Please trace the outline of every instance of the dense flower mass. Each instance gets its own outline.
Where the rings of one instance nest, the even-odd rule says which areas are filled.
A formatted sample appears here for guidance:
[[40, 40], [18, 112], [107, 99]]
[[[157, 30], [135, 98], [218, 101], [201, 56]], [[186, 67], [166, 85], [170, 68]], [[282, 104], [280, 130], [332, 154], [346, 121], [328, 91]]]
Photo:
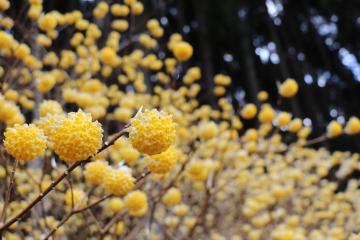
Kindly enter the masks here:
[[48, 114], [62, 114], [63, 112], [63, 110], [60, 104], [56, 101], [50, 100], [46, 100], [41, 103], [39, 107], [39, 115], [42, 117], [46, 116]]
[[107, 173], [109, 169], [108, 163], [104, 161], [94, 161], [92, 162], [91, 162], [86, 165], [84, 175], [86, 179], [89, 183], [97, 185], [102, 183], [104, 177]]
[[139, 112], [135, 117], [130, 120], [131, 126], [130, 134], [129, 138], [133, 146], [139, 151], [143, 153], [151, 155], [158, 154], [165, 151], [167, 149], [173, 144], [175, 136], [175, 124], [172, 119], [172, 116], [154, 109], [155, 110], [145, 110], [145, 112]]
[[54, 150], [58, 155], [61, 159], [69, 163], [77, 161], [85, 160], [91, 156], [93, 156], [102, 145], [102, 133], [103, 131], [99, 122], [92, 122], [91, 115], [85, 113], [81, 111], [75, 112], [69, 113], [67, 117], [57, 124], [51, 138], [53, 145]]
[[128, 209], [130, 215], [133, 216], [139, 217], [145, 215], [148, 209], [147, 196], [144, 192], [140, 191], [137, 190], [130, 193], [126, 196], [124, 200], [126, 208]]
[[130, 173], [125, 170], [109, 169], [104, 175], [103, 182], [104, 186], [108, 191], [117, 196], [122, 196], [126, 194], [131, 191], [134, 186], [135, 180], [131, 175]]
[[154, 173], [163, 174], [168, 173], [175, 165], [178, 159], [178, 154], [177, 150], [173, 147], [169, 147], [167, 150], [159, 154], [152, 155], [145, 158], [146, 163], [149, 170]]
[[38, 158], [44, 154], [47, 146], [47, 140], [42, 130], [31, 124], [32, 125], [23, 124], [25, 125], [16, 125], [13, 127], [7, 128], [4, 134], [5, 137], [4, 142], [4, 146], [8, 153], [17, 160], [29, 161]]
[[174, 48], [174, 54], [177, 59], [181, 61], [187, 61], [193, 54], [193, 49], [191, 45], [189, 43], [185, 42], [179, 42], [181, 43], [177, 43]]
[[[21, 2], [22, 11], [17, 18], [19, 6], [16, 1], [0, 0], [0, 139], [0, 179], [3, 183], [0, 204], [0, 232], [4, 239], [126, 239], [295, 240], [360, 240], [360, 195], [358, 175], [360, 168], [360, 154], [356, 152], [327, 150], [323, 141], [339, 141], [356, 138], [360, 131], [360, 119], [355, 116], [338, 117], [323, 126], [323, 132], [314, 131], [310, 121], [295, 111], [288, 111], [296, 105], [292, 98], [301, 90], [296, 79], [283, 79], [281, 84], [266, 87], [278, 90], [270, 92], [263, 90], [249, 94], [238, 90], [239, 79], [223, 73], [212, 74], [193, 64], [197, 60], [199, 43], [189, 42], [190, 34], [182, 35], [172, 31], [170, 18], [148, 11], [148, 2], [137, 0], [105, 1], [81, 1], [81, 8], [67, 12], [53, 10], [47, 11], [49, 3], [42, 0], [26, 0]], [[161, 1], [160, 8], [166, 13], [169, 1]]]

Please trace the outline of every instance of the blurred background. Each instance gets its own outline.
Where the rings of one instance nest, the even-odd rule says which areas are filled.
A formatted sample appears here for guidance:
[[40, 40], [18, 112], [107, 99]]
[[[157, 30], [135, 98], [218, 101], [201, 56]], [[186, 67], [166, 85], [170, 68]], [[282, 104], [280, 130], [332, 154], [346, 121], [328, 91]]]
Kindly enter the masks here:
[[[295, 116], [303, 118], [305, 125], [310, 125], [314, 128], [313, 137], [319, 136], [325, 131], [327, 123], [334, 119], [344, 123], [352, 114], [360, 117], [360, 0], [260, 0], [143, 0], [147, 12], [141, 17], [136, 19], [135, 31], [144, 29], [146, 20], [154, 17], [160, 20], [168, 35], [164, 37], [164, 43], [171, 33], [180, 32], [194, 47], [195, 55], [185, 68], [195, 65], [201, 67], [203, 76], [202, 81], [203, 89], [199, 101], [215, 106], [217, 98], [213, 93], [213, 76], [219, 72], [232, 76], [233, 82], [227, 94], [235, 108], [239, 108], [246, 102], [257, 102], [256, 95], [261, 90], [266, 90], [270, 96], [270, 103], [277, 104], [277, 84], [289, 77], [296, 79], [301, 89], [296, 98], [281, 103], [280, 109], [292, 111]], [[63, 12], [76, 9], [91, 17], [91, 11], [98, 1], [94, 0], [48, 0], [44, 2], [45, 11], [56, 10]], [[360, 138], [344, 136], [322, 144], [333, 150], [360, 150]], [[12, 10], [20, 18], [24, 0], [15, 0], [13, 4], [18, 6]], [[107, 27], [106, 19], [102, 26]], [[123, 1], [108, 1], [109, 3]]]

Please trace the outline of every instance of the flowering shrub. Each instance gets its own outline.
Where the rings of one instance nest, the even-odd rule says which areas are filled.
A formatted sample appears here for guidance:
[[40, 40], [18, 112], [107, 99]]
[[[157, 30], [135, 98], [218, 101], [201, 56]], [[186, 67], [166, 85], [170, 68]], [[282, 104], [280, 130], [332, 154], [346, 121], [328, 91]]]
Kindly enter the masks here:
[[[227, 88], [232, 84], [231, 76], [215, 74], [213, 94], [218, 98], [216, 106], [202, 104], [197, 100], [201, 89], [201, 68], [194, 66], [186, 69], [184, 64], [197, 51], [176, 32], [166, 39], [163, 28], [157, 19], [147, 19], [141, 32], [134, 32], [134, 20], [145, 11], [140, 0], [126, 0], [109, 5], [106, 1], [101, 1], [92, 9], [91, 16], [76, 10], [66, 13], [55, 11], [43, 12], [42, 0], [28, 0], [27, 17], [32, 23], [30, 37], [15, 32], [28, 31], [24, 23], [12, 20], [7, 14], [12, 2], [8, 0], [0, 0], [0, 53], [1, 57], [0, 130], [2, 139], [0, 149], [0, 177], [4, 183], [1, 189], [3, 197], [0, 201], [0, 234], [7, 239], [189, 239], [274, 240], [333, 240], [360, 240], [360, 199], [359, 181], [350, 177], [353, 172], [360, 170], [359, 153], [331, 152], [324, 148], [314, 149], [311, 145], [344, 135], [360, 134], [360, 120], [354, 116], [343, 126], [337, 121], [330, 122], [325, 133], [317, 138], [309, 139], [312, 129], [291, 113], [268, 103], [268, 92], [258, 92], [259, 103], [246, 103], [237, 110], [226, 96]], [[295, 79], [287, 79], [277, 88], [280, 101], [290, 101], [300, 90]], [[243, 121], [257, 121], [256, 127], [246, 128]], [[158, 54], [163, 44], [167, 54]], [[291, 136], [292, 141], [285, 140], [284, 136]], [[150, 81], [150, 75], [157, 81]]]

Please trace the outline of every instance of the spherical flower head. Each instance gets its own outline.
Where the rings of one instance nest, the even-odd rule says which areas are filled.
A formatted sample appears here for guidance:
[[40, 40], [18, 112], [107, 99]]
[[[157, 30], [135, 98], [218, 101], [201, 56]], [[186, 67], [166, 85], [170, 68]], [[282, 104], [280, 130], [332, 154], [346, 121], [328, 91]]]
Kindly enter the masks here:
[[137, 190], [130, 193], [126, 196], [124, 200], [126, 207], [128, 210], [130, 215], [133, 216], [139, 217], [145, 215], [148, 209], [148, 206], [147, 195], [142, 191]]
[[205, 139], [203, 140], [208, 140], [214, 138], [218, 133], [218, 128], [215, 122], [211, 121], [209, 122], [205, 122], [201, 124], [200, 123], [199, 130], [199, 134], [200, 138]]
[[269, 96], [268, 92], [264, 91], [260, 91], [257, 95], [257, 99], [262, 102], [264, 102], [268, 100]]
[[135, 182], [135, 180], [131, 175], [130, 173], [122, 169], [109, 169], [105, 174], [103, 180], [103, 184], [106, 189], [113, 194], [117, 196], [122, 196], [126, 194], [131, 191], [134, 186]]
[[327, 135], [329, 138], [333, 138], [337, 137], [341, 135], [343, 131], [342, 125], [336, 121], [334, 120], [330, 122], [327, 127]]
[[262, 107], [259, 113], [258, 118], [261, 123], [271, 123], [275, 117], [276, 114], [274, 109], [269, 105], [264, 105], [266, 106]]
[[93, 94], [94, 93], [96, 93], [102, 90], [103, 89], [103, 85], [100, 80], [96, 79], [91, 79], [87, 81], [81, 86], [81, 91]]
[[171, 188], [166, 192], [162, 198], [163, 203], [167, 205], [171, 205], [171, 206], [179, 204], [181, 202], [181, 198], [182, 196], [181, 192], [178, 188], [172, 187], [174, 188]]
[[10, 128], [7, 128], [4, 134], [5, 137], [4, 142], [4, 146], [8, 153], [17, 160], [29, 161], [38, 158], [44, 154], [47, 146], [47, 139], [42, 130], [34, 125], [22, 124], [24, 125], [16, 125]]
[[[6, 122], [7, 126], [12, 126], [16, 124], [9, 124], [12, 122], [17, 123], [15, 122], [17, 121], [13, 121], [11, 120], [17, 117], [22, 116], [21, 112], [18, 106], [12, 102], [10, 102], [3, 100], [2, 101], [0, 97], [0, 120]], [[25, 121], [21, 122], [16, 122], [18, 123], [22, 123], [21, 124]]]
[[245, 140], [248, 141], [256, 141], [258, 137], [258, 133], [256, 129], [252, 128], [251, 128], [247, 130], [244, 136]]
[[85, 166], [85, 170], [84, 174], [85, 178], [87, 181], [88, 182], [95, 185], [98, 185], [102, 183], [104, 175], [108, 172], [109, 166], [107, 162], [105, 161], [94, 161], [89, 163]]
[[36, 120], [36, 125], [44, 132], [49, 141], [50, 147], [52, 147], [52, 138], [53, 140], [55, 130], [57, 126], [65, 117], [65, 115], [63, 114], [50, 114], [50, 113], [43, 117], [41, 117], [37, 122]]
[[133, 111], [131, 109], [123, 107], [116, 108], [113, 114], [114, 119], [118, 121], [125, 122], [129, 121], [131, 118], [133, 114]]
[[7, 49], [11, 47], [13, 40], [12, 36], [6, 32], [4, 31], [0, 31], [0, 49]]
[[304, 139], [308, 138], [308, 137], [311, 133], [312, 129], [309, 127], [303, 127], [298, 131], [297, 135], [300, 139]]
[[178, 151], [173, 147], [171, 146], [165, 151], [159, 154], [152, 155], [145, 158], [148, 170], [154, 173], [160, 174], [164, 174], [167, 173], [175, 166], [178, 159], [179, 155]]
[[359, 133], [360, 133], [360, 122], [359, 118], [355, 117], [351, 117], [347, 123], [345, 128], [345, 132], [350, 135], [355, 135]]
[[92, 156], [96, 154], [98, 149], [102, 147], [102, 133], [103, 131], [100, 123], [96, 122], [93, 122], [90, 114], [85, 113], [81, 111], [69, 113], [68, 116], [58, 123], [55, 129], [51, 138], [53, 145], [54, 150], [62, 160], [71, 163], [78, 161], [85, 160]]
[[139, 112], [135, 117], [130, 120], [131, 124], [129, 138], [132, 144], [139, 152], [144, 153], [150, 155], [158, 154], [165, 151], [167, 149], [173, 144], [175, 136], [176, 131], [175, 127], [176, 127], [171, 115], [169, 115], [164, 112], [160, 112], [155, 109], [151, 110], [147, 110], [144, 112]]
[[135, 15], [141, 15], [143, 13], [144, 9], [144, 7], [142, 3], [140, 2], [135, 2], [135, 3], [131, 5], [131, 12]]
[[57, 101], [51, 100], [46, 100], [42, 102], [39, 107], [39, 113], [40, 117], [43, 117], [47, 115], [45, 114], [62, 114], [63, 112], [63, 110], [61, 106]]
[[7, 10], [10, 6], [10, 2], [7, 0], [1, 0], [0, 3], [0, 10], [3, 11]]
[[65, 194], [65, 199], [64, 199], [66, 206], [70, 207], [74, 206], [74, 208], [78, 208], [85, 207], [87, 199], [86, 195], [83, 190], [79, 189], [68, 189]]
[[118, 222], [115, 226], [114, 230], [114, 234], [117, 236], [119, 236], [123, 234], [125, 230], [125, 225], [123, 221]]
[[42, 16], [41, 16], [38, 21], [38, 25], [41, 30], [45, 31], [49, 31], [55, 29], [57, 25], [57, 19], [55, 15], [53, 14], [46, 14]]
[[189, 206], [185, 204], [179, 204], [175, 206], [174, 209], [174, 214], [179, 217], [183, 217], [187, 214], [189, 210]]
[[248, 120], [253, 118], [255, 117], [257, 113], [257, 109], [255, 104], [249, 103], [250, 104], [246, 104], [241, 111], [241, 113], [240, 113], [243, 118]]
[[22, 43], [14, 49], [14, 56], [17, 58], [21, 59], [25, 59], [25, 57], [29, 55], [31, 51], [29, 47], [26, 44]]
[[214, 89], [214, 94], [219, 97], [225, 95], [226, 91], [225, 87], [221, 86], [215, 86]]
[[120, 212], [125, 206], [124, 202], [118, 197], [114, 198], [113, 198], [109, 201], [108, 206], [113, 213], [115, 214]]
[[134, 148], [130, 145], [131, 146], [122, 147], [124, 148], [119, 149], [119, 153], [121, 157], [121, 159], [125, 161], [127, 164], [131, 164], [140, 158], [140, 153]]
[[271, 238], [273, 240], [293, 240], [294, 238], [294, 236], [293, 231], [285, 229], [275, 229], [277, 230], [273, 231]]
[[214, 81], [216, 85], [227, 86], [231, 84], [231, 78], [229, 76], [221, 74], [218, 74], [214, 76]]
[[99, 2], [98, 4], [93, 11], [93, 16], [94, 14], [95, 18], [100, 19], [104, 18], [109, 10], [109, 4], [104, 1]]
[[36, 86], [37, 90], [42, 93], [46, 93], [48, 92], [54, 87], [56, 83], [56, 79], [50, 74], [45, 74], [38, 79], [37, 78]]
[[182, 61], [186, 61], [190, 59], [192, 57], [193, 53], [193, 47], [188, 43], [183, 41], [178, 43], [177, 43], [174, 48], [173, 52], [177, 60]]
[[279, 127], [283, 127], [287, 126], [290, 122], [291, 121], [291, 117], [292, 117], [290, 113], [286, 112], [282, 112], [278, 115], [277, 119], [277, 123]]
[[113, 48], [107, 47], [106, 47], [102, 49], [100, 53], [100, 59], [104, 64], [111, 65], [115, 64], [115, 63], [117, 59], [117, 55]]
[[4, 96], [7, 100], [15, 102], [18, 100], [19, 96], [18, 92], [12, 89], [8, 89], [4, 94]]
[[254, 141], [249, 141], [251, 142], [247, 142], [244, 147], [245, 147], [245, 149], [248, 153], [252, 153], [256, 152], [257, 148], [257, 143]]
[[294, 118], [296, 119], [293, 119], [290, 123], [288, 127], [288, 131], [290, 132], [295, 133], [299, 132], [302, 127], [302, 120], [298, 118]]
[[127, 16], [129, 13], [129, 8], [127, 6], [118, 4], [113, 4], [111, 7], [111, 12], [114, 16], [121, 17]]
[[194, 161], [189, 164], [186, 170], [187, 176], [192, 180], [196, 180], [201, 181], [206, 179], [208, 175], [208, 170], [205, 162], [197, 160], [198, 161]]
[[297, 82], [293, 79], [288, 79], [280, 85], [279, 89], [279, 93], [282, 97], [289, 98], [290, 98], [296, 95], [298, 91], [298, 87], [299, 89]]

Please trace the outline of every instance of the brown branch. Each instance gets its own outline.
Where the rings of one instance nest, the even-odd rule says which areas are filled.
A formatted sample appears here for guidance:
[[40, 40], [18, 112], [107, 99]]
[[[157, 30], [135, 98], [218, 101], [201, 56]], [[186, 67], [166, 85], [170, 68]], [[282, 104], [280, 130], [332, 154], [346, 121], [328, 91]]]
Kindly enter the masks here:
[[9, 204], [11, 196], [11, 194], [14, 183], [15, 172], [18, 165], [18, 160], [15, 160], [14, 162], [12, 171], [11, 171], [9, 183], [8, 187], [5, 193], [5, 199], [3, 208], [0, 220], [6, 222], [6, 213], [7, 205]]
[[201, 208], [199, 215], [197, 216], [195, 224], [189, 229], [187, 236], [184, 237], [184, 239], [193, 239], [193, 235], [197, 226], [203, 225], [204, 230], [206, 227], [206, 215], [210, 206], [211, 201], [210, 201], [213, 194], [213, 191], [215, 187], [216, 180], [217, 174], [219, 172], [215, 172], [210, 176], [208, 177], [206, 185], [205, 198], [204, 202]]
[[307, 141], [302, 147], [307, 147], [314, 144], [320, 143], [329, 139], [328, 138], [326, 135], [323, 135], [318, 137]]
[[126, 212], [125, 211], [121, 211], [110, 220], [101, 231], [101, 234], [99, 238], [100, 240], [104, 239], [106, 235], [112, 226], [120, 219], [124, 216]]
[[162, 197], [166, 192], [168, 190], [172, 187], [185, 169], [187, 165], [190, 160], [190, 158], [188, 158], [188, 159], [182, 166], [174, 178], [168, 183], [166, 187], [163, 188], [157, 196], [156, 200], [154, 200], [152, 205], [146, 232], [147, 236], [150, 236], [151, 230], [152, 225], [154, 220], [154, 216], [157, 206], [160, 201]]
[[65, 216], [65, 217], [61, 220], [57, 226], [52, 229], [44, 239], [45, 240], [49, 239], [57, 230], [58, 229], [66, 222], [70, 219], [72, 215], [74, 215], [73, 211], [71, 211], [66, 215]]
[[91, 209], [87, 209], [87, 211], [89, 214], [93, 219], [98, 228], [101, 229], [103, 228], [102, 224], [100, 223], [96, 217]]
[[74, 214], [82, 212], [91, 208], [99, 204], [109, 198], [113, 196], [112, 194], [109, 194], [105, 196], [90, 204], [82, 208], [72, 210]]

